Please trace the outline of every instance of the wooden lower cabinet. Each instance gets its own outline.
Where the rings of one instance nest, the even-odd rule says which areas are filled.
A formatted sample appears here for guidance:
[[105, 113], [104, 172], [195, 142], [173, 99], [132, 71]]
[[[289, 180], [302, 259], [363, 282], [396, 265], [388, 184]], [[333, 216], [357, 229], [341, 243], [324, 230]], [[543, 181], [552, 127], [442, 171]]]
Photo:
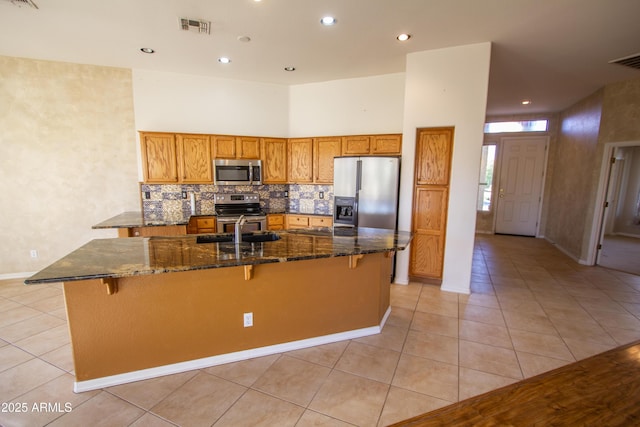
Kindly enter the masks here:
[[327, 216], [311, 216], [309, 219], [309, 226], [312, 227], [330, 227], [333, 225], [332, 218]]
[[305, 228], [309, 228], [309, 217], [304, 215], [288, 214], [286, 218], [286, 229]]
[[285, 215], [283, 214], [270, 214], [268, 215], [267, 216], [267, 229], [272, 231], [279, 230], [283, 230], [285, 226], [285, 218], [284, 220]]
[[216, 216], [194, 216], [190, 218], [187, 228], [187, 234], [211, 234], [216, 233]]
[[295, 229], [315, 227], [331, 227], [333, 224], [332, 217], [330, 216], [311, 215], [297, 214], [286, 214], [286, 229]]

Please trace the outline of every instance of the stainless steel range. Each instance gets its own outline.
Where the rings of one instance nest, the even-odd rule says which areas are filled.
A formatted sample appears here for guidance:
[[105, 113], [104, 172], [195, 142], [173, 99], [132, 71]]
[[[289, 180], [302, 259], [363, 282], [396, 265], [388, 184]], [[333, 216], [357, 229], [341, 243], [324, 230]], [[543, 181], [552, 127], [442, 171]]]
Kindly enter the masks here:
[[218, 193], [214, 195], [216, 219], [216, 231], [219, 233], [233, 233], [236, 221], [237, 222], [243, 214], [246, 220], [242, 226], [242, 231], [257, 231], [266, 230], [266, 214], [260, 207], [259, 193]]

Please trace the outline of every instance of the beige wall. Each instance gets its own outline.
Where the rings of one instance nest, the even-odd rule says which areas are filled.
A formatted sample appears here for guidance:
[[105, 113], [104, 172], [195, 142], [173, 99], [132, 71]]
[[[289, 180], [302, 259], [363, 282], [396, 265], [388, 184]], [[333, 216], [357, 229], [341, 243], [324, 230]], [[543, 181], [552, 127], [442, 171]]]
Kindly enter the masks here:
[[[6, 277], [40, 269], [94, 238], [115, 236], [115, 232], [91, 230], [92, 225], [123, 211], [139, 209], [136, 151], [131, 75], [131, 70], [6, 57], [0, 57], [0, 180], [2, 187], [0, 194], [0, 234], [4, 242], [0, 249], [0, 277]], [[38, 259], [32, 259], [29, 252], [33, 249], [38, 251]]]
[[600, 168], [600, 157], [598, 157], [598, 138], [602, 110], [603, 90], [599, 90], [561, 113], [558, 144], [551, 149], [550, 157], [554, 159], [548, 204], [548, 217], [545, 236], [562, 250], [577, 259], [582, 259], [582, 246], [586, 229], [591, 227], [586, 214], [591, 209], [592, 197], [595, 190], [592, 177]]
[[584, 263], [591, 263], [592, 246], [597, 243], [593, 238], [599, 213], [596, 206], [601, 176], [605, 144], [621, 142], [640, 141], [640, 79], [637, 79], [608, 85], [569, 108], [562, 113], [557, 147], [549, 155], [554, 158], [555, 164], [552, 181], [546, 237], [569, 255]]

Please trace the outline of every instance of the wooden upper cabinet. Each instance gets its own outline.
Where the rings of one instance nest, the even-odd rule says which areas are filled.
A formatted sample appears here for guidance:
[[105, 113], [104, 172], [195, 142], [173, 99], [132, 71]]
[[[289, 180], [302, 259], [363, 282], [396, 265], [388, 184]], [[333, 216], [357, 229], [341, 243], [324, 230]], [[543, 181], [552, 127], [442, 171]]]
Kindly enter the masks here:
[[342, 155], [346, 156], [353, 155], [401, 155], [402, 134], [381, 134], [379, 135], [362, 135], [346, 136], [342, 137]]
[[342, 137], [342, 155], [365, 155], [370, 153], [371, 142], [370, 141], [370, 137], [365, 135], [360, 135], [356, 136], [348, 136]]
[[288, 139], [288, 148], [287, 152], [288, 162], [288, 182], [295, 183], [313, 183], [313, 139], [311, 138]]
[[211, 144], [214, 158], [229, 159], [236, 159], [236, 136], [229, 136], [215, 135], [211, 137]]
[[168, 133], [157, 133], [141, 132], [140, 135], [143, 172], [145, 182], [154, 183], [174, 183], [179, 181], [175, 135]]
[[191, 135], [177, 134], [178, 157], [179, 161], [181, 182], [186, 183], [212, 183], [212, 164], [211, 157], [210, 139], [208, 135]]
[[402, 134], [390, 134], [388, 135], [372, 135], [370, 147], [371, 147], [371, 154], [384, 155], [401, 155], [402, 138]]
[[314, 183], [325, 184], [329, 184], [333, 183], [334, 167], [334, 158], [341, 155], [341, 137], [324, 137], [322, 138], [314, 138], [313, 157], [313, 178]]
[[281, 184], [287, 182], [287, 140], [282, 138], [262, 138], [260, 142], [261, 149], [262, 169], [262, 182], [266, 184]]
[[214, 158], [225, 159], [256, 159], [260, 158], [260, 138], [255, 137], [214, 135], [212, 138], [212, 146]]
[[241, 159], [256, 159], [260, 158], [260, 139], [256, 137], [236, 137], [236, 158]]
[[416, 185], [449, 185], [449, 179], [452, 153], [453, 135], [453, 128], [435, 128], [433, 129], [421, 129], [418, 134], [418, 140], [416, 146]]

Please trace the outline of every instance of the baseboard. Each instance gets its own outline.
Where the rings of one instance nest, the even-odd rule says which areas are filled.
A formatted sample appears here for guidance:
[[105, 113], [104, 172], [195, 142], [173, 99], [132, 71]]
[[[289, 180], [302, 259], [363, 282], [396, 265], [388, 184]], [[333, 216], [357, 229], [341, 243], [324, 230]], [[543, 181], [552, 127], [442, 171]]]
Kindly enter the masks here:
[[27, 278], [35, 274], [35, 272], [17, 272], [19, 273], [14, 273], [0, 274], [0, 280], [16, 279], [23, 278]]
[[618, 232], [616, 233], [612, 233], [612, 235], [617, 236], [621, 236], [625, 237], [634, 238], [640, 239], [640, 235], [628, 233], [622, 233]]
[[592, 265], [592, 264], [583, 259], [577, 257], [561, 246], [547, 238], [544, 238], [544, 239], [563, 253], [569, 257], [577, 263], [583, 265], [588, 265], [586, 266]]
[[74, 392], [78, 393], [162, 376], [211, 367], [223, 364], [297, 350], [315, 346], [368, 336], [377, 334], [381, 332], [391, 312], [391, 307], [388, 308], [379, 326], [365, 328], [317, 337], [242, 351], [209, 357], [146, 369], [89, 380], [83, 381], [75, 381], [74, 386]]

